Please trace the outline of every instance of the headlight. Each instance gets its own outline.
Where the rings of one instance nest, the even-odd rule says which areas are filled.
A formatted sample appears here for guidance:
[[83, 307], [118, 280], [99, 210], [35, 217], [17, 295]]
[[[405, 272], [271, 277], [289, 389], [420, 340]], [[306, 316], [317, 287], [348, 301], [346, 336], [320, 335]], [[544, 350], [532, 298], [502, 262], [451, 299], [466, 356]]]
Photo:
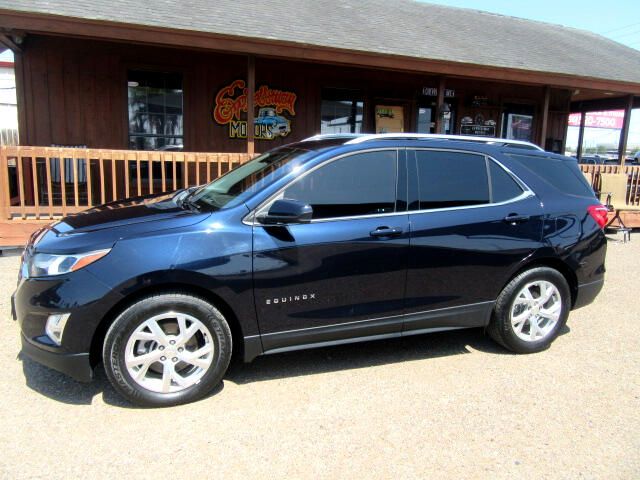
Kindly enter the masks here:
[[40, 253], [34, 255], [26, 261], [24, 272], [30, 277], [52, 276], [64, 274], [78, 270], [98, 260], [108, 254], [110, 249], [99, 250], [77, 254], [59, 255]]

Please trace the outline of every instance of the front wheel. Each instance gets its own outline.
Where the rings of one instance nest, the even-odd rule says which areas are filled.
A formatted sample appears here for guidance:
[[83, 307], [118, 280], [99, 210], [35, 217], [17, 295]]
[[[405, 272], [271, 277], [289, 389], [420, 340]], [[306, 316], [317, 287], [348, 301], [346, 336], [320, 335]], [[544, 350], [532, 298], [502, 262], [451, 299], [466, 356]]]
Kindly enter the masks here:
[[571, 294], [566, 280], [561, 273], [554, 269], [546, 267], [538, 267], [523, 272], [510, 281], [498, 297], [488, 331], [492, 338], [506, 348], [517, 353], [533, 353], [547, 349], [565, 325], [571, 306]]
[[202, 299], [184, 293], [171, 293], [151, 296], [136, 302], [119, 315], [108, 330], [103, 347], [103, 359], [107, 376], [116, 390], [128, 400], [142, 406], [168, 406], [186, 403], [202, 398], [220, 382], [227, 369], [231, 358], [232, 340], [230, 329], [225, 319], [217, 309]]

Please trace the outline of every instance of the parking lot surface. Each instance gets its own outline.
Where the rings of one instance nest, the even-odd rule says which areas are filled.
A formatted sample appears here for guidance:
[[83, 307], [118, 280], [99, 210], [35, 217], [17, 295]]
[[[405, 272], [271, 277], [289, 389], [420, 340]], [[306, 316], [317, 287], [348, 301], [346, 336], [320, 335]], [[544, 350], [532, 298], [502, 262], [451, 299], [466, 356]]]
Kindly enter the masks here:
[[102, 370], [92, 384], [81, 384], [19, 356], [19, 328], [10, 318], [10, 296], [15, 286], [20, 256], [7, 253], [0, 258], [0, 396], [1, 447], [0, 477], [9, 479], [28, 478], [248, 478], [640, 478], [640, 306], [640, 240], [627, 244], [610, 242], [607, 261], [608, 272], [605, 288], [595, 303], [572, 313], [564, 332], [546, 353], [522, 356], [512, 355], [494, 344], [480, 329], [435, 334], [260, 357], [251, 364], [235, 363], [217, 392], [200, 402], [170, 409], [137, 409], [123, 402], [109, 385]]

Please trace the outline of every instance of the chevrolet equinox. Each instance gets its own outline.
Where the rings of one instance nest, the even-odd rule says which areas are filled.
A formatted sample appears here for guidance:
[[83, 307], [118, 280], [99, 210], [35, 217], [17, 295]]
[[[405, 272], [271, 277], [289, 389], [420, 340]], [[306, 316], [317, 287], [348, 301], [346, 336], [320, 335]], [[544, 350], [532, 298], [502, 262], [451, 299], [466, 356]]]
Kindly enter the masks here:
[[168, 406], [200, 399], [222, 380], [234, 352], [248, 362], [261, 354], [480, 326], [503, 347], [522, 354], [545, 350], [563, 329], [570, 311], [592, 302], [604, 284], [606, 239], [602, 229], [608, 216], [573, 159], [543, 151], [532, 144], [505, 140], [409, 134], [321, 136], [271, 150], [203, 186], [109, 203], [63, 219], [33, 234], [23, 254], [17, 289], [12, 300], [14, 318], [20, 322], [23, 354], [81, 381], [89, 381], [100, 362], [114, 388], [131, 402], [148, 406]]

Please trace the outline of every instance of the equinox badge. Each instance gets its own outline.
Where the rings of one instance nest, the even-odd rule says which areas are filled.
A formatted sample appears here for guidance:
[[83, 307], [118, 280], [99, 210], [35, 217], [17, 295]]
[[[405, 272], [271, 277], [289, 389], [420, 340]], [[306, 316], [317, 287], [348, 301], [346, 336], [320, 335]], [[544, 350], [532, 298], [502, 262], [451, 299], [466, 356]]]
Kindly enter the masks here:
[[266, 299], [266, 303], [267, 305], [283, 303], [290, 303], [294, 302], [311, 300], [316, 298], [316, 293], [311, 293], [309, 294], [297, 295], [285, 297], [281, 297], [273, 298]]

